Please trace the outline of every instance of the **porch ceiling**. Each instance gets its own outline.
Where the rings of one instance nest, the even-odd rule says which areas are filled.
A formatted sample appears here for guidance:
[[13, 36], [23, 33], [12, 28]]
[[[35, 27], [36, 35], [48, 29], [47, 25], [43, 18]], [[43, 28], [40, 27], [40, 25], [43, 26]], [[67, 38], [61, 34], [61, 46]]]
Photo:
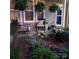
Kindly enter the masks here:
[[62, 3], [60, 4], [64, 3], [64, 0], [41, 0], [47, 2], [51, 2]]

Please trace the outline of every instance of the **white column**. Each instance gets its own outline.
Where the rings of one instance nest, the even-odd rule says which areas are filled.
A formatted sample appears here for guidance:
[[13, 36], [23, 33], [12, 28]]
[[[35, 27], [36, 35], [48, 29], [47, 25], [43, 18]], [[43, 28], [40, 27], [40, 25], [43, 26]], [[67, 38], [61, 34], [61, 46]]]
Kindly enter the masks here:
[[[38, 22], [37, 16], [37, 12], [35, 10], [35, 22]], [[36, 0], [35, 3], [36, 5], [38, 0]], [[35, 6], [34, 7], [35, 9]]]
[[23, 21], [25, 24], [26, 19], [25, 18], [25, 11], [23, 11], [23, 17], [24, 17]]
[[68, 1], [64, 0], [64, 14], [63, 23], [63, 27], [65, 27], [65, 22], [66, 10], [66, 2]]
[[33, 6], [33, 21], [37, 22], [36, 21], [35, 16], [35, 8]]
[[19, 11], [20, 17], [19, 16], [20, 20], [19, 18], [20, 24], [21, 26], [22, 24], [22, 11]]
[[43, 15], [44, 19], [46, 19], [45, 16], [45, 9], [43, 12], [44, 14]]

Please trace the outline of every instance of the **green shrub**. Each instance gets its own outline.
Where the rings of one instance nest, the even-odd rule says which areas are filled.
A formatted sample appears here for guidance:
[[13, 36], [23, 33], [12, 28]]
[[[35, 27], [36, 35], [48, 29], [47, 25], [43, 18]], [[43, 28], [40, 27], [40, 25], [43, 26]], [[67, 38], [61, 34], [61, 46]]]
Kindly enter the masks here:
[[62, 42], [69, 39], [69, 32], [57, 32], [55, 36], [55, 39], [58, 41]]
[[43, 2], [38, 2], [37, 6], [36, 4], [35, 7], [35, 11], [40, 12], [42, 12], [45, 8], [45, 6]]
[[10, 34], [14, 36], [17, 31], [17, 29], [19, 24], [17, 20], [12, 20], [12, 21], [10, 25]]
[[53, 4], [51, 5], [49, 10], [51, 11], [49, 12], [54, 12], [59, 9], [60, 9], [58, 5], [57, 4]]
[[63, 29], [65, 30], [64, 31], [68, 32], [69, 30], [69, 28], [67, 27]]
[[62, 59], [69, 59], [69, 49], [65, 48], [64, 47], [63, 52]]
[[39, 48], [34, 48], [31, 56], [31, 59], [57, 59], [57, 55], [52, 51], [51, 50], [46, 48], [38, 47]]
[[10, 59], [19, 59], [20, 48], [15, 48], [11, 49], [10, 55]]

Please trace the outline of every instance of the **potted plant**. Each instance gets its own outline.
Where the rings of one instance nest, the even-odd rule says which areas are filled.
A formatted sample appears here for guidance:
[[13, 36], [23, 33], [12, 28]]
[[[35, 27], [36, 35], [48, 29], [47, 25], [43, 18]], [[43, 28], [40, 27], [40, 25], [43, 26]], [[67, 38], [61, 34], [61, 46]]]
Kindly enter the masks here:
[[35, 4], [35, 11], [38, 12], [42, 12], [45, 8], [45, 6], [43, 2], [38, 2], [36, 6]]
[[49, 12], [54, 12], [60, 9], [58, 5], [55, 3], [51, 5], [49, 9], [51, 11]]
[[26, 9], [27, 5], [27, 0], [16, 0], [15, 7], [15, 9], [23, 11]]
[[[45, 8], [45, 4], [42, 2], [38, 2], [35, 6], [35, 10], [37, 13], [38, 14], [42, 14], [42, 13]], [[37, 27], [37, 24], [36, 25]], [[37, 30], [37, 29], [36, 28], [36, 30]]]

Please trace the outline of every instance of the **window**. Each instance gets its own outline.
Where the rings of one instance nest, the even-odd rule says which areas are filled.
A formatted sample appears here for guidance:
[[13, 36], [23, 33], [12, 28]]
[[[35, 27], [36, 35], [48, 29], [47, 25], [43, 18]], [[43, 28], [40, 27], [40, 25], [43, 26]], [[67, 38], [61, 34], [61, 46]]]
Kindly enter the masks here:
[[58, 10], [57, 13], [57, 15], [62, 15], [62, 10]]
[[28, 5], [27, 10], [32, 10], [33, 8], [33, 1], [32, 0], [28, 0], [27, 7]]
[[58, 10], [57, 12], [56, 19], [56, 25], [61, 25], [62, 23], [62, 10]]
[[30, 21], [33, 20], [33, 11], [25, 11], [25, 19], [26, 21]]
[[37, 13], [37, 19], [39, 20], [43, 20], [44, 19], [43, 16], [44, 18], [44, 13], [42, 11], [41, 13]]
[[26, 22], [30, 21], [30, 22], [34, 20], [34, 15], [33, 4], [33, 0], [28, 0], [27, 6], [28, 6], [26, 9], [25, 13], [24, 11], [24, 22]]
[[57, 16], [57, 24], [61, 25], [61, 16]]

